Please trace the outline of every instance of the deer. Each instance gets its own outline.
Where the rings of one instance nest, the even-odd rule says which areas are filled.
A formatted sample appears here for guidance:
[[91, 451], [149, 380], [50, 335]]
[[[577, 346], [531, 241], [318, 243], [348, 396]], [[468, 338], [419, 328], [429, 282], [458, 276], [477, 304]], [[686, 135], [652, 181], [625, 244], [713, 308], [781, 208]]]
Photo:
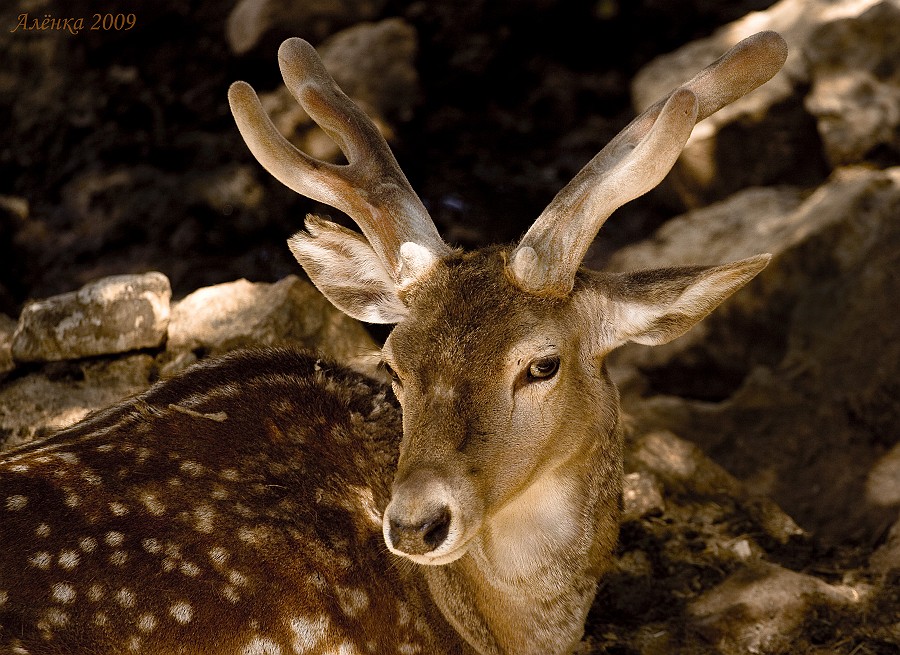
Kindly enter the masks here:
[[268, 655], [309, 654], [565, 654], [577, 649], [601, 574], [610, 567], [617, 539], [623, 476], [623, 440], [618, 393], [607, 371], [606, 356], [623, 343], [662, 344], [680, 336], [763, 269], [770, 257], [763, 254], [732, 263], [621, 273], [590, 271], [581, 263], [600, 226], [616, 208], [656, 186], [673, 166], [695, 123], [770, 79], [786, 60], [786, 44], [777, 33], [763, 32], [747, 39], [636, 118], [566, 185], [516, 244], [464, 252], [445, 243], [375, 125], [333, 82], [310, 43], [288, 38], [277, 52], [284, 81], [296, 99], [343, 151], [347, 163], [320, 162], [295, 148], [276, 130], [251, 86], [235, 81], [227, 94], [239, 130], [255, 158], [288, 188], [347, 213], [361, 233], [311, 214], [288, 246], [319, 290], [340, 310], [361, 321], [393, 325], [379, 355], [392, 383], [375, 380], [311, 353], [282, 348], [241, 351], [205, 361], [69, 428], [1, 454], [0, 476], [0, 653], [17, 655], [134, 653]]

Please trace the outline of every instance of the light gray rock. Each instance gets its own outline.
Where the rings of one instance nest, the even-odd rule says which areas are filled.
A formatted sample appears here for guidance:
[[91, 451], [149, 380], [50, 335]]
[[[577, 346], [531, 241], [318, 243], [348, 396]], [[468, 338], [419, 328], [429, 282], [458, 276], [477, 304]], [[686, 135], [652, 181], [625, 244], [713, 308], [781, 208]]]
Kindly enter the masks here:
[[172, 310], [167, 347], [168, 366], [163, 371], [167, 376], [193, 362], [192, 351], [201, 351], [201, 355], [218, 355], [240, 347], [287, 345], [315, 350], [368, 374], [377, 375], [377, 347], [360, 323], [338, 311], [309, 283], [291, 275], [274, 284], [249, 282], [242, 280], [199, 289], [175, 304]]
[[142, 275], [125, 275], [108, 277], [87, 285], [77, 291], [30, 303], [23, 308], [13, 340], [12, 351], [14, 359], [21, 362], [55, 361], [118, 353], [159, 346], [165, 339], [169, 319], [170, 283], [162, 273], [152, 272]]

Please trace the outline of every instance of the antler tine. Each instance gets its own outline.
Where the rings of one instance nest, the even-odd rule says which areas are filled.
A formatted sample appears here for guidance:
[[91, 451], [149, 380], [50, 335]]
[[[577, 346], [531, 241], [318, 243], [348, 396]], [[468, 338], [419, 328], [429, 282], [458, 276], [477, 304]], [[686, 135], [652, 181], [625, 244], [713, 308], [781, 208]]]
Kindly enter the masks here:
[[782, 66], [787, 56], [787, 45], [779, 34], [769, 31], [759, 33], [741, 41], [715, 62], [636, 118], [589, 162], [570, 183], [559, 192], [521, 240], [511, 258], [510, 270], [522, 288], [534, 293], [563, 296], [571, 291], [576, 271], [598, 230], [615, 209], [650, 190], [664, 178], [676, 161], [695, 123], [744, 95], [774, 76]]
[[341, 91], [326, 70], [314, 48], [302, 39], [292, 38], [283, 42], [278, 53], [282, 75], [290, 92], [316, 122], [341, 149], [348, 161], [344, 166], [317, 160], [298, 150], [275, 128], [252, 87], [244, 82], [233, 82], [228, 93], [230, 106], [241, 134], [254, 156], [277, 179], [296, 192], [341, 210], [354, 220], [395, 280], [401, 277], [401, 245], [411, 242], [426, 249], [435, 259], [448, 254], [451, 250], [440, 237], [426, 209], [403, 173], [385, 140], [368, 116]]

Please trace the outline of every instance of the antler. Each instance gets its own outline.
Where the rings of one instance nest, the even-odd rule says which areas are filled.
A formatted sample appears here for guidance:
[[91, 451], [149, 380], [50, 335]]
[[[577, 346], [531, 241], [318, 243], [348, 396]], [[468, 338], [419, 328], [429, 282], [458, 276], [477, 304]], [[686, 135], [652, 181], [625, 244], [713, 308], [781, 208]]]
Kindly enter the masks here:
[[[254, 156], [276, 178], [294, 191], [343, 211], [355, 221], [395, 281], [400, 281], [404, 262], [420, 268], [424, 260], [440, 258], [452, 250], [442, 241], [427, 211], [404, 175], [385, 140], [372, 122], [338, 87], [326, 70], [314, 48], [301, 38], [291, 38], [282, 43], [278, 52], [280, 68], [287, 87], [298, 102], [340, 148], [349, 162], [344, 166], [317, 160], [298, 150], [279, 133], [264, 110], [253, 88], [245, 82], [234, 82], [228, 91], [229, 102], [240, 132]], [[406, 246], [401, 256], [401, 246], [408, 243], [416, 244], [419, 248]]]
[[787, 45], [779, 34], [769, 31], [759, 33], [740, 42], [715, 62], [636, 118], [589, 162], [568, 185], [559, 192], [520, 241], [510, 260], [511, 273], [523, 289], [536, 294], [563, 296], [571, 291], [577, 270], [591, 242], [601, 226], [615, 209], [648, 191], [662, 180], [674, 164], [696, 123], [770, 79], [782, 67], [787, 55]]

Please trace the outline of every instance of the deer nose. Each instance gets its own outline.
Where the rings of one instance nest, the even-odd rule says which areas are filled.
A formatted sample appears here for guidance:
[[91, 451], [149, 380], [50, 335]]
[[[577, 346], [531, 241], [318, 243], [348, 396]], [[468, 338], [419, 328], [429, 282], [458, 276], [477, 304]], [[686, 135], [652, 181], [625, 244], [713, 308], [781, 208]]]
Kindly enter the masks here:
[[391, 544], [395, 550], [411, 555], [420, 555], [429, 553], [437, 549], [447, 538], [451, 521], [451, 514], [449, 508], [444, 505], [430, 512], [425, 516], [409, 523], [393, 518], [389, 518], [389, 536]]

